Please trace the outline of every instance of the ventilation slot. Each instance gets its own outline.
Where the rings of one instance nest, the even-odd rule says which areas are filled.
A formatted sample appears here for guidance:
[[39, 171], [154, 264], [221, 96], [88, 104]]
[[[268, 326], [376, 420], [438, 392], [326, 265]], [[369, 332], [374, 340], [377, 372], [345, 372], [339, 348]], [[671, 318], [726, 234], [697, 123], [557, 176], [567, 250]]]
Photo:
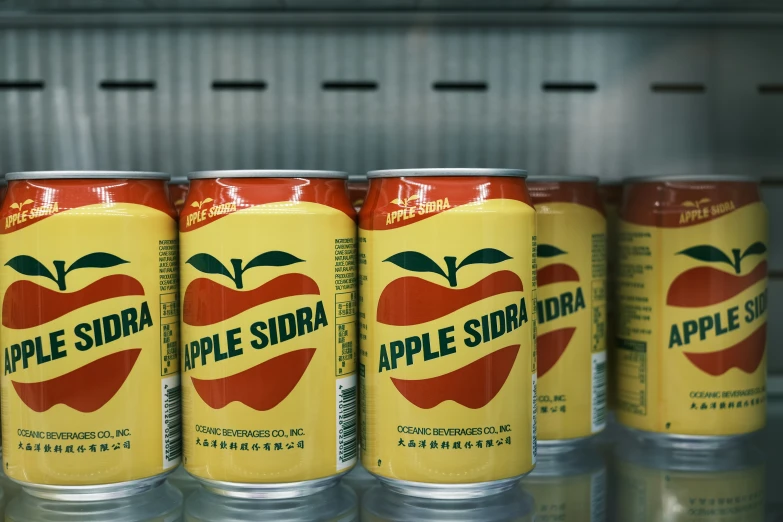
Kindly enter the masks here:
[[479, 92], [488, 90], [488, 86], [487, 82], [469, 82], [463, 81], [459, 82], [451, 81], [440, 81], [432, 83], [432, 88], [436, 91], [462, 91]]
[[326, 91], [374, 91], [378, 89], [378, 83], [374, 81], [326, 81], [322, 83], [322, 89]]
[[562, 93], [567, 92], [592, 92], [597, 91], [598, 85], [593, 82], [545, 82], [542, 86], [543, 91], [548, 92]]
[[255, 90], [262, 91], [267, 89], [267, 82], [260, 80], [257, 81], [253, 80], [216, 80], [212, 82], [212, 90]]
[[699, 83], [653, 83], [650, 88], [653, 92], [660, 93], [670, 93], [693, 94], [698, 94], [706, 92], [706, 85]]
[[38, 80], [0, 80], [0, 90], [42, 90], [46, 87], [44, 81]]
[[759, 84], [758, 87], [758, 92], [763, 95], [783, 95], [783, 84]]
[[106, 90], [154, 90], [156, 87], [156, 82], [152, 80], [102, 80], [99, 85], [100, 88]]

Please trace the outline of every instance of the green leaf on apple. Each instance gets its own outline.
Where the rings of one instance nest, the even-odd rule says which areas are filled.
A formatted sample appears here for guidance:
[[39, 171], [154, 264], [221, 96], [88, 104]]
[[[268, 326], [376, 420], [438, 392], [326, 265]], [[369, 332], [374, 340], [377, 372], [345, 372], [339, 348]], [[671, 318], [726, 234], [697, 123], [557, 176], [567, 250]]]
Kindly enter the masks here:
[[66, 273], [83, 268], [107, 268], [127, 263], [129, 262], [109, 253], [101, 252], [94, 252], [86, 255], [76, 260], [66, 271]]
[[186, 263], [191, 265], [199, 271], [208, 274], [217, 274], [226, 276], [233, 280], [235, 279], [230, 272], [220, 261], [210, 254], [204, 253], [196, 254], [186, 261]]
[[741, 256], [741, 260], [742, 259], [749, 255], [759, 255], [764, 254], [767, 250], [766, 246], [761, 242], [755, 242], [747, 248]]
[[476, 264], [493, 264], [502, 262], [512, 258], [500, 250], [492, 248], [485, 248], [472, 253], [465, 258], [456, 268], [460, 268], [467, 265]]
[[537, 244], [537, 257], [548, 258], [568, 253], [553, 245], [545, 244]]
[[56, 282], [56, 280], [52, 273], [41, 263], [33, 257], [26, 255], [20, 255], [12, 258], [5, 264], [20, 273], [27, 276], [41, 276], [46, 277]]
[[262, 266], [268, 266], [279, 267], [286, 266], [305, 261], [293, 255], [283, 251], [268, 251], [257, 256], [248, 262], [243, 269], [243, 272], [251, 268]]
[[726, 263], [733, 267], [734, 267], [734, 263], [732, 261], [724, 252], [717, 248], [710, 245], [698, 245], [686, 249], [676, 253], [675, 255], [685, 255], [694, 259], [705, 262], [719, 262]]
[[418, 252], [412, 251], [405, 251], [393, 255], [383, 261], [392, 263], [403, 269], [416, 272], [425, 272], [434, 273], [448, 279], [448, 277], [439, 265], [427, 256]]

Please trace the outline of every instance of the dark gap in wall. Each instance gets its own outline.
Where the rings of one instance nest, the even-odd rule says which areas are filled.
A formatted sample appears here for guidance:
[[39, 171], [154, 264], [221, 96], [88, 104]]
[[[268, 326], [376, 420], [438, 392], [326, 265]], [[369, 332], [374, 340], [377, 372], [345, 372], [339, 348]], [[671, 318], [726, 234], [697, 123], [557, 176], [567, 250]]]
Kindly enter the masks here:
[[266, 90], [268, 85], [266, 81], [260, 80], [214, 80], [212, 83], [212, 90]]
[[0, 80], [0, 90], [43, 90], [45, 87], [45, 82], [41, 80]]
[[758, 84], [758, 92], [763, 95], [768, 94], [774, 94], [783, 95], [783, 84]]
[[109, 90], [154, 90], [156, 87], [156, 82], [152, 80], [104, 80], [99, 83], [100, 89]]
[[348, 90], [359, 91], [373, 91], [378, 89], [378, 83], [375, 81], [368, 81], [358, 80], [356, 81], [324, 81], [322, 84], [322, 89], [326, 91], [344, 91]]
[[698, 94], [706, 92], [706, 85], [699, 83], [655, 83], [651, 84], [651, 91], [658, 93], [675, 93]]
[[464, 91], [479, 92], [488, 90], [488, 83], [480, 81], [437, 81], [432, 84], [432, 88], [436, 91]]
[[592, 92], [597, 91], [598, 85], [594, 82], [546, 82], [542, 84], [542, 90], [546, 92]]

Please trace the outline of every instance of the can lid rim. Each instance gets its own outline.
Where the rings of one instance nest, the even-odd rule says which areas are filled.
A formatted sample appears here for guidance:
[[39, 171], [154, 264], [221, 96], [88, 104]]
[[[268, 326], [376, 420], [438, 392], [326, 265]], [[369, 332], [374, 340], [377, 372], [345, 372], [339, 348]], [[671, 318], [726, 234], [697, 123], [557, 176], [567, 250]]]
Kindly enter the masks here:
[[157, 180], [169, 180], [169, 175], [162, 172], [131, 171], [89, 170], [65, 170], [61, 171], [22, 171], [9, 173], [5, 176], [7, 180], [32, 180], [55, 179], [134, 179]]
[[692, 182], [705, 182], [709, 181], [716, 182], [735, 182], [758, 183], [762, 180], [758, 177], [742, 175], [698, 174], [690, 175], [687, 174], [683, 175], [656, 175], [624, 178], [623, 184], [664, 182], [671, 181]]
[[558, 182], [570, 182], [591, 183], [598, 184], [600, 177], [588, 175], [534, 175], [527, 178], [528, 183]]
[[477, 176], [516, 177], [523, 178], [527, 178], [527, 171], [522, 169], [484, 168], [416, 168], [414, 169], [397, 169], [375, 170], [367, 172], [367, 178], [385, 178], [408, 177], [454, 177]]
[[348, 179], [348, 173], [341, 171], [319, 170], [274, 169], [248, 169], [246, 170], [216, 170], [196, 171], [189, 173], [187, 177], [191, 180], [196, 179], [237, 178], [319, 178], [342, 179]]

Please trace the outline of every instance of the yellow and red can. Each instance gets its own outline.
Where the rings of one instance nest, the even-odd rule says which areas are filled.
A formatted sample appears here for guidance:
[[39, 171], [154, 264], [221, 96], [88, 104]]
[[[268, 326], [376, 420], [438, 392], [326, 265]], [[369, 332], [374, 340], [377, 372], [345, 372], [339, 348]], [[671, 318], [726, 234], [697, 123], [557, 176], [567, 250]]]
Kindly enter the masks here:
[[538, 408], [538, 437], [542, 448], [552, 448], [581, 441], [602, 431], [606, 422], [606, 219], [597, 189], [597, 178], [586, 176], [536, 176], [528, 179], [528, 187], [537, 212], [537, 344], [539, 385]]
[[165, 192], [166, 174], [130, 172], [36, 172], [8, 174], [9, 190], [2, 207], [0, 291], [3, 300], [1, 333], [3, 354], [2, 401], [3, 456], [5, 473], [35, 495], [65, 500], [110, 498], [138, 493], [159, 483], [180, 463], [180, 390], [178, 332], [179, 317], [176, 216]]
[[190, 174], [191, 186], [184, 210], [180, 213], [183, 365], [184, 468], [214, 492], [230, 496], [262, 498], [282, 498], [312, 494], [331, 486], [352, 468], [357, 458], [356, 226], [355, 213], [347, 197], [344, 173], [321, 171], [211, 171]]
[[369, 172], [370, 190], [360, 216], [359, 248], [360, 288], [362, 461], [367, 470], [395, 491], [417, 496], [448, 498], [489, 495], [508, 489], [533, 468], [536, 453], [535, 402], [536, 381], [534, 279], [535, 213], [524, 182], [524, 171], [487, 169], [420, 169]]
[[618, 403], [617, 418], [624, 426], [667, 443], [692, 442], [717, 445], [765, 426], [768, 217], [756, 181], [747, 178], [720, 176], [642, 178], [627, 182], [622, 208], [619, 239], [620, 259], [618, 281], [620, 319], [616, 356]]
[[618, 248], [619, 216], [623, 192], [623, 183], [619, 181], [603, 181], [599, 183], [598, 190], [604, 207], [607, 223], [607, 314], [606, 318], [607, 328], [606, 344], [607, 348], [607, 370], [609, 377], [607, 381], [607, 406], [608, 410], [614, 410], [616, 405], [616, 380], [612, 378], [613, 370], [617, 319], [617, 286]]

